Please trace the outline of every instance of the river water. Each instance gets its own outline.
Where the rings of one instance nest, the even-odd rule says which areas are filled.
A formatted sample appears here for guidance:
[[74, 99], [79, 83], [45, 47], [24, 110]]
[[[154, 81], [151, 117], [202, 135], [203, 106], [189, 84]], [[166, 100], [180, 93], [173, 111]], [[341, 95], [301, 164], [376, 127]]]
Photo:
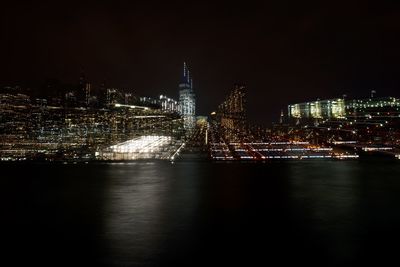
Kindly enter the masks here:
[[196, 162], [179, 162], [174, 164], [160, 161], [149, 161], [124, 164], [51, 165], [48, 164], [1, 165], [0, 194], [2, 249], [2, 261], [10, 262], [9, 266], [38, 264], [44, 266], [204, 266], [214, 264], [228, 266], [237, 263], [246, 266], [272, 265], [290, 263], [317, 266], [331, 266], [367, 264], [383, 265], [397, 257], [400, 239], [400, 164], [396, 162], [342, 161], [301, 161], [255, 164]]

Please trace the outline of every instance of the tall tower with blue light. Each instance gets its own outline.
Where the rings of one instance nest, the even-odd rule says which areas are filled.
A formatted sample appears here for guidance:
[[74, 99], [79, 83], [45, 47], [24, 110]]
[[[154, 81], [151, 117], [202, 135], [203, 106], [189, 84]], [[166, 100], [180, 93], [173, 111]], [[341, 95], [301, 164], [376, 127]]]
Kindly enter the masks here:
[[191, 75], [190, 77], [190, 72], [186, 63], [184, 62], [182, 75], [180, 84], [179, 85], [179, 107], [180, 113], [184, 119], [185, 128], [193, 128], [195, 123], [195, 116], [196, 112], [195, 111], [196, 107], [195, 94], [193, 88], [193, 81]]

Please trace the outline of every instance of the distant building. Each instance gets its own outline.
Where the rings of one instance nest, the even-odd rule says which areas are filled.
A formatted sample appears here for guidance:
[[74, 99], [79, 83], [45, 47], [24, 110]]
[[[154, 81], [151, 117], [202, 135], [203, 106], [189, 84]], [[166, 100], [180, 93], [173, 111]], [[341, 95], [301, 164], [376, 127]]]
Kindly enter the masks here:
[[365, 99], [357, 99], [349, 100], [342, 98], [326, 100], [320, 100], [296, 104], [292, 104], [288, 106], [288, 115], [289, 119], [303, 120], [316, 119], [342, 119], [347, 118], [370, 117], [377, 117], [381, 118], [388, 117], [398, 117], [400, 113], [400, 100], [393, 97], [371, 98]]
[[87, 98], [88, 88], [90, 91], [90, 86], [87, 86], [86, 76], [85, 75], [83, 71], [82, 70], [79, 79], [78, 89], [76, 93], [75, 92], [75, 97], [77, 97], [77, 99], [76, 99], [79, 103], [79, 105], [86, 105], [87, 103]]
[[76, 93], [73, 91], [69, 91], [65, 93], [65, 106], [72, 107], [78, 106], [77, 105], [77, 100]]
[[294, 104], [288, 106], [288, 117], [293, 119], [319, 119], [344, 118], [346, 115], [345, 104], [345, 100], [341, 98], [337, 98], [339, 99], [320, 100], [309, 102]]
[[160, 95], [159, 101], [160, 103], [161, 109], [167, 111], [174, 112], [178, 112], [179, 110], [179, 106], [177, 101], [164, 95]]
[[196, 110], [195, 94], [193, 90], [193, 81], [191, 77], [190, 78], [190, 73], [186, 63], [184, 63], [182, 79], [179, 85], [179, 106], [180, 114], [183, 116], [185, 124], [185, 128], [193, 128], [195, 123], [195, 113], [196, 115], [195, 108]]
[[90, 106], [92, 103], [93, 105], [93, 100], [91, 98], [92, 90], [93, 92], [92, 84], [88, 82], [85, 75], [83, 71], [82, 70], [79, 79], [78, 89], [76, 94], [74, 95], [78, 98], [77, 99], [79, 106]]
[[208, 121], [208, 117], [206, 116], [196, 116], [196, 124], [199, 126], [207, 126]]
[[399, 111], [400, 107], [400, 99], [397, 99], [393, 97], [383, 97], [381, 98], [374, 98], [364, 99], [352, 100], [346, 101], [346, 109], [349, 114], [352, 113], [362, 112], [360, 113], [368, 112], [376, 112], [395, 111]]
[[89, 105], [91, 94], [91, 83], [86, 83], [85, 88], [85, 102], [86, 106], [90, 106]]
[[118, 103], [118, 93], [119, 95], [118, 89], [112, 88], [107, 88], [106, 91], [106, 106], [109, 106], [107, 107], [114, 105], [116, 103]]
[[[161, 110], [158, 99], [144, 98], [146, 105], [130, 105], [130, 99], [134, 95], [124, 94], [126, 102], [116, 102], [107, 108], [99, 108], [95, 105], [97, 100], [95, 96], [90, 97], [89, 104], [94, 106], [85, 107], [75, 105], [75, 90], [65, 95], [67, 101], [72, 100], [73, 105], [53, 105], [45, 98], [32, 98], [25, 94], [15, 93], [0, 93], [0, 135], [2, 142], [0, 142], [0, 161], [15, 160], [40, 159], [52, 160], [63, 159], [71, 160], [82, 159], [86, 160], [94, 157], [94, 151], [102, 151], [112, 145], [134, 138], [141, 140], [140, 136], [146, 136], [150, 139], [155, 138], [154, 145], [159, 146], [158, 142], [167, 139], [174, 152], [180, 145], [185, 133], [182, 121], [177, 113]], [[160, 148], [160, 154], [170, 155], [169, 146]], [[116, 91], [110, 101], [124, 100]], [[147, 155], [158, 157], [155, 151], [149, 150]], [[100, 157], [99, 159], [122, 159], [114, 158]], [[145, 145], [139, 141], [139, 145]]]
[[138, 105], [143, 106], [150, 107], [156, 109], [161, 109], [160, 104], [158, 99], [150, 97], [139, 97]]
[[223, 103], [220, 104], [218, 108], [217, 115], [221, 127], [225, 133], [225, 138], [232, 141], [242, 140], [247, 134], [247, 126], [246, 103], [245, 86], [235, 84], [234, 88], [226, 98]]

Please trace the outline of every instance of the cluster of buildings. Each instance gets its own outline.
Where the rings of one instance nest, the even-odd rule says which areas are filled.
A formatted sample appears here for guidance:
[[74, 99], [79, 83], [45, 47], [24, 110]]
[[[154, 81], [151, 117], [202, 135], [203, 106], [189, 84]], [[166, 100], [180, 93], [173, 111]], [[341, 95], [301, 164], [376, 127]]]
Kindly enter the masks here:
[[[95, 94], [92, 85], [85, 80], [82, 74], [78, 86], [73, 90], [69, 90], [61, 97], [51, 97], [45, 98], [32, 96], [20, 89], [10, 87], [4, 88], [0, 94], [0, 159], [4, 161], [11, 160], [42, 159], [47, 160], [88, 160], [96, 158], [103, 159], [101, 155], [111, 156], [105, 152], [125, 153], [127, 151], [115, 148], [120, 147], [136, 148], [135, 157], [138, 151], [138, 146], [134, 144], [154, 145], [163, 146], [162, 150], [142, 148], [148, 157], [168, 154], [168, 144], [171, 144], [172, 151], [182, 143], [194, 125], [195, 119], [195, 96], [192, 82], [187, 67], [185, 63], [183, 79], [179, 85], [179, 102], [162, 94], [159, 98], [141, 97], [137, 96], [126, 90], [120, 90], [113, 88], [103, 88], [102, 93]], [[117, 146], [124, 142], [130, 146]], [[120, 155], [110, 159], [125, 158]], [[129, 140], [142, 140], [137, 142], [129, 142]], [[154, 153], [159, 151], [167, 153]]]
[[217, 111], [215, 115], [220, 129], [220, 134], [226, 139], [233, 141], [241, 140], [247, 136], [248, 132], [246, 113], [246, 105], [245, 86], [236, 84], [233, 89], [225, 99], [218, 107]]
[[397, 118], [400, 114], [400, 99], [392, 97], [383, 97], [379, 98], [371, 97], [373, 98], [361, 99], [354, 99], [350, 100], [342, 98], [323, 100], [318, 100], [304, 103], [292, 104], [288, 106], [288, 119], [306, 122], [309, 120], [316, 120], [337, 119], [373, 117], [376, 118]]
[[393, 158], [399, 158], [400, 152], [400, 99], [393, 97], [375, 97], [373, 90], [371, 97], [363, 99], [352, 99], [342, 98], [312, 101], [308, 102], [288, 105], [288, 120], [284, 123], [282, 118], [280, 124], [276, 124], [274, 128], [273, 135], [279, 137], [284, 140], [299, 140], [308, 141], [314, 144], [324, 144], [351, 150], [361, 154], [376, 154]]
[[306, 102], [288, 105], [288, 115], [286, 119], [282, 111], [279, 124], [274, 124], [269, 131], [248, 123], [246, 119], [245, 98], [245, 87], [237, 84], [213, 114], [209, 129], [209, 152], [211, 159], [217, 160], [240, 161], [262, 161], [280, 159], [354, 159], [371, 154], [393, 158], [399, 158], [400, 152], [400, 100], [393, 97], [377, 98], [373, 96], [367, 99], [357, 99], [351, 100], [344, 98], [339, 98]]
[[196, 115], [196, 98], [193, 86], [193, 81], [188, 67], [185, 62], [178, 88], [179, 96], [178, 101], [163, 94], [156, 98], [134, 95], [131, 91], [105, 87], [95, 88], [81, 75], [78, 85], [72, 90], [67, 90], [57, 97], [48, 97], [34, 96], [19, 88], [6, 87], [0, 93], [0, 161], [17, 160], [85, 161], [94, 160], [132, 160], [153, 158], [174, 160], [182, 153], [193, 151], [202, 152], [207, 151], [212, 160], [249, 160], [263, 161], [273, 159], [305, 159], [328, 158], [341, 159], [356, 158], [363, 153], [379, 153], [400, 159], [400, 99], [392, 97], [376, 97], [372, 94], [370, 98], [356, 99], [338, 98], [305, 102], [288, 105], [287, 118], [282, 111], [279, 123], [268, 129], [248, 123], [246, 111], [246, 87], [237, 83], [211, 116], [211, 121], [206, 117]]
[[267, 138], [266, 131], [259, 127], [248, 123], [246, 113], [246, 101], [245, 86], [241, 85], [235, 85], [233, 89], [219, 106], [217, 110], [213, 115], [209, 129], [209, 155], [212, 160], [221, 161], [258, 161], [281, 160], [291, 159], [291, 160], [314, 159], [333, 159], [356, 158], [356, 155], [349, 153], [336, 153], [331, 147], [327, 147], [311, 144], [310, 142], [294, 141], [283, 141], [277, 142]]

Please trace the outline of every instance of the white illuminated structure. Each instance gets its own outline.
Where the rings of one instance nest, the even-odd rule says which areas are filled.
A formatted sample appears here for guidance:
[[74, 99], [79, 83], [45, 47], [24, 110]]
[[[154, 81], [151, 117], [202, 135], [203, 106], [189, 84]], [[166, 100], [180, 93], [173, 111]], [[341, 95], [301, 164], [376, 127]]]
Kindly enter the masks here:
[[110, 147], [104, 151], [99, 152], [96, 156], [101, 159], [106, 160], [125, 160], [148, 159], [169, 159], [172, 151], [176, 150], [171, 136], [163, 136], [149, 135], [147, 136], [141, 136], [134, 139], [130, 140], [114, 145]]
[[141, 137], [118, 144], [111, 147], [112, 152], [123, 153], [140, 153], [159, 152], [163, 146], [168, 145], [171, 141], [171, 137], [167, 136], [141, 136]]
[[190, 76], [189, 70], [185, 62], [184, 64], [183, 75], [181, 81], [179, 85], [179, 110], [184, 120], [184, 125], [185, 129], [190, 129], [194, 128], [195, 122], [195, 111], [196, 107], [195, 94], [193, 88], [193, 82]]
[[175, 112], [179, 112], [179, 107], [178, 102], [171, 98], [168, 98], [168, 97], [164, 95], [160, 95], [159, 99], [161, 107], [162, 110], [165, 111]]
[[288, 106], [288, 112], [289, 118], [298, 118], [296, 119], [305, 118], [319, 119], [326, 118], [337, 118], [335, 119], [345, 118], [346, 114], [345, 103], [344, 99], [340, 98], [337, 99], [321, 100], [310, 102], [295, 104]]

